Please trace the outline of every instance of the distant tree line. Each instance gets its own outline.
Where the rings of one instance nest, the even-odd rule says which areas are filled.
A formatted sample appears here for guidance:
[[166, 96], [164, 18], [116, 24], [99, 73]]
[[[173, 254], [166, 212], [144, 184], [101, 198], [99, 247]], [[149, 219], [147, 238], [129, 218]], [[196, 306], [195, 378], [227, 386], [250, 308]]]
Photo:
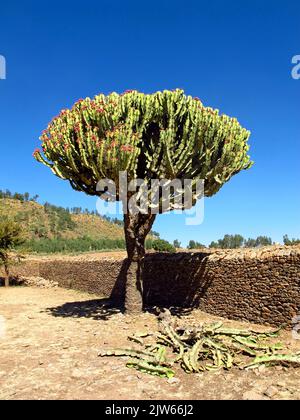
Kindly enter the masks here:
[[[216, 241], [212, 241], [209, 246], [209, 248], [233, 249], [242, 248], [253, 248], [257, 247], [273, 245], [274, 243], [271, 237], [265, 236], [258, 236], [256, 239], [252, 238], [245, 239], [242, 235], [237, 234], [233, 235], [226, 234], [223, 238]], [[284, 245], [295, 245], [300, 244], [300, 239], [289, 239], [288, 235], [284, 235], [283, 240]], [[193, 240], [189, 240], [188, 249], [198, 249], [206, 246], [198, 242]], [[176, 248], [180, 248], [180, 243], [178, 240], [174, 240], [174, 245]]]
[[300, 244], [300, 239], [294, 239], [296, 238], [290, 239], [289, 239], [288, 235], [284, 235], [283, 240], [284, 244], [287, 245], [296, 245]]
[[273, 243], [272, 238], [265, 236], [259, 236], [255, 239], [250, 238], [246, 239], [241, 235], [237, 234], [233, 235], [226, 234], [223, 238], [216, 241], [211, 242], [209, 248], [233, 249], [242, 248], [248, 248], [264, 246], [272, 245]]
[[[255, 239], [250, 238], [246, 239], [241, 235], [237, 234], [233, 235], [226, 234], [223, 238], [216, 241], [212, 241], [209, 246], [209, 248], [233, 249], [240, 248], [244, 247], [245, 248], [249, 248], [263, 246], [272, 245], [273, 243], [271, 238], [266, 236], [259, 236]], [[199, 249], [207, 247], [201, 243], [194, 240], [190, 240], [187, 249]], [[176, 248], [180, 248], [180, 243], [178, 240], [174, 240], [174, 245]]]
[[36, 200], [40, 197], [38, 195], [30, 196], [31, 195], [27, 192], [23, 193], [13, 193], [9, 190], [7, 188], [4, 192], [4, 190], [0, 190], [0, 199], [3, 198], [13, 199], [18, 200], [23, 202], [26, 201], [38, 201]]

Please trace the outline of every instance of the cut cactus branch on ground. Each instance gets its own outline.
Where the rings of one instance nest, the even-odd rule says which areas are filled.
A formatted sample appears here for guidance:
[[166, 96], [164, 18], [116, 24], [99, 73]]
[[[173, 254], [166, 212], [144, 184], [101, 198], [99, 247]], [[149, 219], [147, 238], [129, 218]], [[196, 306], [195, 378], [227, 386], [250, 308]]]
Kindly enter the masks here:
[[[284, 353], [283, 343], [271, 342], [279, 336], [282, 328], [270, 332], [256, 332], [252, 330], [242, 330], [225, 327], [222, 322], [207, 324], [191, 330], [187, 328], [174, 328], [169, 320], [160, 320], [157, 333], [137, 333], [129, 337], [130, 340], [143, 347], [143, 349], [119, 349], [103, 351], [98, 356], [122, 356], [132, 358], [125, 366], [134, 368], [144, 373], [170, 378], [176, 374], [171, 367], [178, 363], [186, 373], [197, 373], [207, 371], [213, 372], [222, 369], [228, 370], [232, 368], [253, 369], [263, 366], [267, 367], [281, 364], [285, 366], [300, 366], [300, 352], [295, 354]], [[147, 343], [147, 339], [152, 341]]]

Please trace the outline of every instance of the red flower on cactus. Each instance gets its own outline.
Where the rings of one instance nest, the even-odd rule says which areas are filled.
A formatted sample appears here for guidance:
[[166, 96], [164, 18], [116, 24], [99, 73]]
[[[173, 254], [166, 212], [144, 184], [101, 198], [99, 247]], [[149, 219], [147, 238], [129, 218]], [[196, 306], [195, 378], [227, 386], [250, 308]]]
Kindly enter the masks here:
[[41, 152], [39, 148], [36, 148], [33, 153], [33, 157], [34, 156], [39, 153]]
[[127, 152], [131, 152], [135, 149], [130, 145], [122, 145], [120, 149], [121, 149], [121, 151]]

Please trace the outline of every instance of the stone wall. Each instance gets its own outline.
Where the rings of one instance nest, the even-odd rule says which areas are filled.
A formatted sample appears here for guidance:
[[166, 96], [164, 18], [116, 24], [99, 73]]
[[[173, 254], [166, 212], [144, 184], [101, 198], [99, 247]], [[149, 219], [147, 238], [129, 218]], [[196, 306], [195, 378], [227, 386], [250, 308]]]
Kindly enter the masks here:
[[[23, 276], [39, 276], [40, 266], [41, 260], [39, 259], [26, 259], [25, 261], [15, 266], [11, 266], [10, 269], [10, 273], [12, 277]], [[0, 278], [4, 275], [4, 271], [2, 266], [0, 266]]]
[[[280, 246], [262, 248], [258, 250], [210, 251], [193, 253], [161, 254], [148, 254], [145, 259], [144, 282], [144, 300], [147, 305], [195, 307], [212, 314], [229, 318], [273, 325], [290, 324], [294, 316], [300, 313], [300, 247], [287, 247]], [[15, 271], [21, 270], [23, 275], [27, 271], [27, 275], [38, 275], [49, 280], [57, 281], [61, 286], [85, 291], [112, 298], [117, 302], [122, 302], [126, 269], [126, 260], [88, 256], [88, 257], [73, 257], [54, 259], [47, 258], [28, 262], [22, 267], [16, 267]]]

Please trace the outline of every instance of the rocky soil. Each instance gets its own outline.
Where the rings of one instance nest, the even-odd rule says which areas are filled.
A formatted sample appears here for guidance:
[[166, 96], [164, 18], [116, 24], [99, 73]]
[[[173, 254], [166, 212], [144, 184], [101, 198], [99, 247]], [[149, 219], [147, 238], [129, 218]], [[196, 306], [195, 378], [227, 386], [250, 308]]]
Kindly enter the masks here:
[[[125, 399], [270, 399], [300, 399], [300, 368], [273, 367], [252, 371], [242, 371], [235, 368], [229, 372], [205, 373], [189, 375], [177, 368], [175, 377], [169, 380], [146, 375], [125, 367], [125, 360], [114, 358], [101, 358], [97, 356], [101, 348], [131, 346], [127, 339], [128, 335], [141, 330], [153, 331], [157, 330], [157, 319], [152, 313], [146, 313], [136, 318], [122, 315], [118, 309], [110, 307], [105, 299], [79, 292], [57, 288], [12, 287], [7, 290], [0, 287], [0, 399], [108, 399], [112, 400]], [[189, 313], [178, 313], [178, 322], [189, 323], [214, 321], [219, 318], [195, 310]], [[300, 341], [292, 338], [291, 332], [285, 332], [282, 341], [292, 350], [300, 351]], [[250, 324], [224, 320], [228, 325], [248, 328]]]

